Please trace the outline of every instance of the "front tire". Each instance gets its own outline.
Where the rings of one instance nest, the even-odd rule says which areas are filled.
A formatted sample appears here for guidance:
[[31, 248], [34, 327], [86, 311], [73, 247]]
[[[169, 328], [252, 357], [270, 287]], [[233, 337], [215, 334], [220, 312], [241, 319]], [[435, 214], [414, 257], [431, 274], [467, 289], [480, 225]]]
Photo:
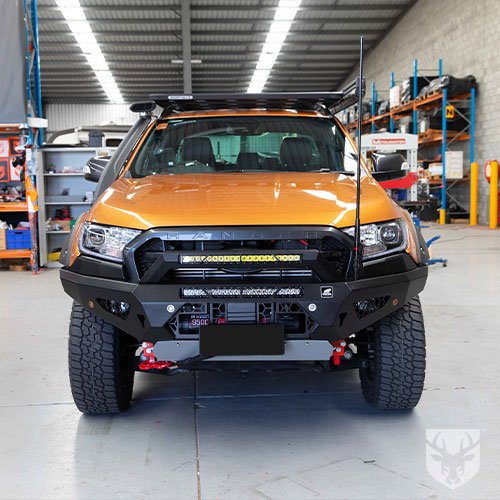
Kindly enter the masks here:
[[372, 331], [369, 351], [371, 356], [368, 366], [360, 369], [361, 386], [363, 395], [368, 403], [378, 409], [403, 410], [414, 408], [420, 400], [424, 385], [426, 359], [425, 334], [422, 312], [419, 298], [415, 297], [405, 305], [384, 318], [374, 325]]
[[69, 332], [69, 375], [72, 394], [75, 404], [80, 411], [87, 414], [111, 414], [120, 412], [128, 408], [132, 395], [134, 378], [133, 357], [133, 352], [127, 337], [117, 329], [78, 304], [74, 303], [72, 308]]

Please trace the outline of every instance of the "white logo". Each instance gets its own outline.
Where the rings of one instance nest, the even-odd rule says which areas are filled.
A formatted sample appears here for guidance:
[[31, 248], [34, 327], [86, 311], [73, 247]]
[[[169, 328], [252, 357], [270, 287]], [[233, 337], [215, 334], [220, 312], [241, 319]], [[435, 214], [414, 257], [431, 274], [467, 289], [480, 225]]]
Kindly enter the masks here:
[[473, 478], [479, 470], [480, 464], [480, 429], [426, 429], [426, 467], [431, 476], [439, 482], [453, 490], [463, 485]]
[[321, 289], [321, 298], [333, 298], [333, 287], [329, 286], [322, 286]]

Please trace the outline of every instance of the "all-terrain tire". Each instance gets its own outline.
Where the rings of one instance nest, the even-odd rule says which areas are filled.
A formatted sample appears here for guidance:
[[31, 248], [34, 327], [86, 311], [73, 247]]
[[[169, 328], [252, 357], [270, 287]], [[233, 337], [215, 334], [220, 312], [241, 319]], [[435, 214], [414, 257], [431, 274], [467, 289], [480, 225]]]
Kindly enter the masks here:
[[133, 353], [128, 345], [126, 336], [120, 333], [117, 329], [78, 304], [74, 303], [72, 309], [70, 322], [68, 350], [69, 374], [71, 389], [74, 401], [80, 411], [87, 414], [109, 414], [121, 412], [129, 406], [132, 395], [134, 376], [134, 370], [130, 358]]
[[372, 337], [373, 358], [369, 367], [360, 369], [361, 386], [363, 395], [367, 402], [378, 409], [401, 410], [414, 408], [420, 400], [424, 385], [426, 357], [424, 324], [420, 301], [418, 296], [374, 325]]

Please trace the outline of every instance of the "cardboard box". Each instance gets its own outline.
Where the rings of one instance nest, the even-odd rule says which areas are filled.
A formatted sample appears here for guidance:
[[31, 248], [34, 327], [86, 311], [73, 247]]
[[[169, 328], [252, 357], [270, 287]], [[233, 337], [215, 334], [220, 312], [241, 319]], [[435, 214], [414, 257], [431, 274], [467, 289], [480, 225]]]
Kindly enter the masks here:
[[429, 174], [431, 178], [440, 177], [442, 176], [442, 163], [438, 162], [440, 163], [430, 163], [428, 168]]
[[6, 229], [4, 229], [0, 228], [0, 250], [5, 250], [6, 248]]
[[51, 222], [51, 230], [57, 230], [53, 228], [56, 226], [59, 226], [63, 229], [59, 229], [59, 230], [66, 231], [70, 231], [71, 225], [71, 220], [69, 219], [63, 219], [65, 220], [57, 219], [52, 219]]
[[446, 151], [446, 175], [447, 179], [462, 179], [464, 176], [463, 151]]

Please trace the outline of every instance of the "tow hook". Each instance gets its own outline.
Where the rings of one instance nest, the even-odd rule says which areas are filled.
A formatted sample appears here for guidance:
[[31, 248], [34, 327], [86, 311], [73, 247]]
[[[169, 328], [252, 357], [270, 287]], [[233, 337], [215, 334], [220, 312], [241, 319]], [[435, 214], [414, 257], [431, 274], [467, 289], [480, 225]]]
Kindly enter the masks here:
[[139, 364], [139, 368], [141, 371], [160, 370], [168, 370], [169, 374], [174, 373], [179, 369], [176, 363], [171, 361], [158, 361], [155, 356], [153, 350], [154, 343], [148, 342], [143, 342], [142, 345], [143, 350], [141, 354], [142, 361]]
[[332, 361], [335, 366], [339, 366], [342, 358], [348, 361], [352, 359], [354, 354], [351, 349], [347, 345], [346, 340], [338, 340], [333, 342], [332, 341], [333, 351], [331, 358]]

